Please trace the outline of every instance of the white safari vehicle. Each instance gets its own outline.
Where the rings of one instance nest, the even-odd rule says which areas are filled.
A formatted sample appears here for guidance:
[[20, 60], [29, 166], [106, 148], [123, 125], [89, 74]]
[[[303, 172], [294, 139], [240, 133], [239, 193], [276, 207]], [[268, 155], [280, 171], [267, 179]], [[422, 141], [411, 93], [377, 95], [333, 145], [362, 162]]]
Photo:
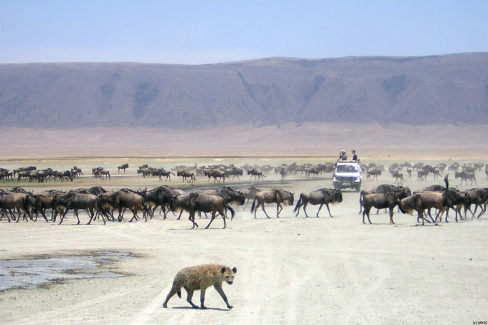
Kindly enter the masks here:
[[354, 189], [358, 192], [360, 191], [362, 179], [362, 172], [361, 167], [359, 163], [355, 161], [339, 161], [336, 165], [333, 177], [333, 188], [338, 189], [349, 188]]

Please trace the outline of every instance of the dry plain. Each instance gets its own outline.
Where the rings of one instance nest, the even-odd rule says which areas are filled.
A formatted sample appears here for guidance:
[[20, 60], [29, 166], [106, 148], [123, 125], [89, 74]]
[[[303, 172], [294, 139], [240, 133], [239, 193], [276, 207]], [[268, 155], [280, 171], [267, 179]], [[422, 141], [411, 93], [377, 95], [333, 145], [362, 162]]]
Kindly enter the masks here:
[[[462, 221], [419, 226], [414, 215], [394, 214], [396, 225], [390, 225], [384, 212], [371, 215], [373, 225], [363, 225], [359, 213], [358, 193], [344, 190], [344, 202], [330, 207], [334, 218], [329, 218], [325, 206], [318, 217], [305, 218], [302, 211], [297, 218], [288, 205], [276, 219], [274, 205], [266, 206], [271, 220], [258, 210], [256, 220], [250, 212], [251, 203], [236, 208], [236, 216], [223, 231], [221, 219], [216, 219], [210, 228], [205, 230], [206, 218], [196, 219], [201, 228], [192, 230], [188, 220], [178, 220], [171, 213], [166, 221], [159, 215], [146, 222], [113, 222], [76, 225], [75, 218], [69, 215], [62, 225], [43, 222], [0, 222], [0, 259], [27, 259], [63, 255], [91, 255], [101, 252], [130, 253], [134, 257], [102, 265], [100, 272], [110, 270], [125, 275], [117, 278], [95, 278], [54, 282], [34, 289], [13, 289], [0, 292], [0, 322], [6, 324], [216, 324], [467, 324], [488, 320], [488, 254], [488, 215], [479, 219]], [[154, 155], [157, 145], [148, 145], [148, 150], [140, 154], [128, 149], [136, 146], [128, 140], [121, 143], [111, 139], [114, 150], [80, 144], [78, 138], [68, 141], [42, 134], [56, 148], [57, 141], [64, 144], [62, 152], [41, 147], [32, 144], [33, 133], [26, 139], [3, 130], [1, 167], [10, 169], [23, 166], [64, 170], [76, 165], [89, 173], [71, 183], [48, 182], [43, 184], [7, 182], [0, 185], [4, 189], [19, 185], [35, 193], [44, 189], [68, 189], [99, 185], [109, 190], [127, 187], [135, 189], [152, 188], [162, 185], [195, 189], [220, 185], [199, 177], [194, 184], [185, 184], [175, 176], [170, 182], [152, 178], [144, 178], [135, 172], [139, 164], [169, 168], [180, 165], [252, 164], [277, 166], [284, 163], [321, 163], [333, 160], [338, 146], [329, 146], [330, 150], [313, 154], [310, 142], [295, 143], [296, 152], [289, 152], [287, 141], [278, 148], [263, 147], [257, 153], [218, 155], [209, 150], [207, 155], [173, 146], [176, 154]], [[473, 148], [461, 143], [453, 147], [438, 140], [435, 146], [419, 146], [419, 150], [395, 146], [396, 138], [380, 147], [364, 139], [358, 148], [364, 163], [422, 162], [433, 164], [442, 163], [487, 162], [485, 142], [478, 141]], [[212, 262], [225, 264], [239, 269], [233, 286], [224, 284], [224, 290], [234, 308], [229, 311], [214, 288], [207, 289], [206, 304], [209, 310], [192, 310], [184, 298], [172, 297], [166, 310], [161, 306], [177, 271], [184, 267]], [[225, 183], [236, 189], [253, 185], [263, 189], [280, 187], [295, 193], [295, 203], [301, 192], [332, 186], [331, 173], [309, 178], [302, 175], [290, 175], [284, 180], [270, 172], [264, 181], [251, 181], [247, 175]], [[414, 190], [432, 184], [443, 184], [442, 179], [418, 181], [414, 175], [402, 184]], [[459, 188], [488, 187], [487, 177], [482, 170], [477, 175], [477, 185], [462, 185], [451, 175], [451, 185]], [[94, 179], [89, 175], [91, 168], [100, 166], [109, 169], [113, 177], [109, 180]], [[363, 188], [382, 183], [393, 183], [394, 179], [386, 172], [376, 181], [364, 180]], [[128, 162], [130, 167], [125, 174], [118, 174], [116, 166]], [[309, 215], [315, 215], [317, 206], [308, 206]], [[22, 143], [15, 145], [6, 139], [8, 135]], [[351, 149], [353, 140], [349, 139], [343, 147]], [[200, 295], [196, 292], [193, 301], [198, 302]], [[82, 212], [82, 223], [89, 221]], [[484, 138], [482, 131], [476, 137]]]
[[[342, 204], [331, 206], [333, 218], [329, 217], [324, 206], [319, 218], [294, 215], [290, 206], [286, 206], [278, 219], [275, 215], [275, 205], [267, 205], [271, 220], [258, 210], [256, 220], [250, 212], [250, 205], [236, 207], [236, 216], [223, 231], [221, 219], [216, 219], [210, 228], [205, 230], [206, 218], [196, 219], [201, 228], [192, 230], [188, 220], [178, 220], [171, 213], [166, 221], [158, 214], [148, 222], [110, 222], [104, 225], [100, 220], [91, 225], [76, 225], [76, 219], [70, 215], [61, 226], [43, 221], [10, 223], [3, 219], [0, 223], [0, 259], [32, 258], [59, 255], [89, 255], [99, 252], [120, 252], [133, 254], [134, 258], [120, 260], [100, 267], [125, 275], [117, 278], [97, 278], [61, 281], [34, 289], [17, 289], [0, 292], [0, 321], [6, 324], [190, 324], [198, 323], [257, 324], [393, 324], [467, 324], [488, 320], [488, 254], [488, 216], [484, 214], [480, 219], [446, 223], [418, 226], [415, 216], [394, 213], [396, 225], [389, 225], [387, 213], [372, 214], [373, 225], [363, 225], [359, 213], [358, 193], [345, 190]], [[234, 164], [238, 166], [246, 163], [276, 166], [285, 163], [317, 163], [329, 161], [333, 158], [304, 157], [240, 158], [219, 157], [155, 158], [45, 158], [5, 159], [0, 162], [1, 167], [7, 168], [34, 165], [39, 169], [49, 167], [62, 171], [76, 164], [88, 174], [72, 183], [47, 182], [43, 184], [7, 182], [1, 184], [2, 189], [18, 185], [35, 192], [48, 188], [67, 189], [100, 185], [107, 189], [127, 187], [135, 189], [153, 188], [164, 184], [191, 189], [219, 186], [201, 177], [193, 184], [184, 184], [177, 176], [166, 182], [155, 178], [144, 178], [135, 172], [138, 166], [146, 162], [149, 166], [169, 168], [180, 165]], [[169, 309], [162, 308], [162, 304], [177, 271], [184, 267], [211, 262], [222, 263], [239, 269], [233, 286], [224, 284], [224, 290], [234, 308], [229, 311], [214, 288], [207, 289], [206, 304], [209, 310], [193, 310], [186, 301], [175, 296], [169, 302]], [[245, 175], [238, 180], [228, 180], [225, 185], [237, 188], [253, 185], [262, 188], [280, 187], [295, 193], [295, 203], [301, 192], [332, 186], [331, 173], [309, 178], [302, 175], [290, 175], [284, 180], [270, 172], [264, 181], [252, 181]], [[442, 184], [442, 180], [430, 177], [425, 181], [418, 181], [414, 175], [403, 183], [413, 189], [433, 184]], [[113, 176], [110, 180], [92, 179], [89, 171], [98, 165], [109, 169]], [[416, 158], [409, 161], [434, 164], [455, 162], [452, 158]], [[386, 172], [376, 181], [364, 180], [363, 188], [382, 183], [394, 183], [393, 179]], [[396, 160], [370, 156], [362, 161], [389, 165]], [[487, 177], [482, 170], [477, 175], [477, 187], [488, 187]], [[117, 173], [117, 165], [128, 162], [130, 167], [125, 174]], [[451, 175], [451, 185], [462, 189], [466, 187]], [[315, 215], [317, 206], [308, 206], [309, 215]], [[193, 299], [197, 304], [200, 296], [196, 292]], [[89, 220], [81, 213], [82, 224]]]

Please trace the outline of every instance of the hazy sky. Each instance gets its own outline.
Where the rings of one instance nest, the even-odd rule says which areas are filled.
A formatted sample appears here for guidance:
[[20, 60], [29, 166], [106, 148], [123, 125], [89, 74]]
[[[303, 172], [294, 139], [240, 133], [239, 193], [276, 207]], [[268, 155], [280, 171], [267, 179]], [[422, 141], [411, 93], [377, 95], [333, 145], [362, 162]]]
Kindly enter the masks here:
[[0, 0], [0, 63], [37, 62], [140, 62], [197, 64], [236, 61], [267, 57], [327, 58], [350, 56], [415, 56], [471, 52], [488, 52], [488, 0], [361, 0], [353, 1], [343, 0], [329, 1], [311, 0], [283, 1], [250, 0], [234, 1], [230, 0], [220, 1], [205, 0], [197, 1], [175, 0], [146, 1], [142, 0]]

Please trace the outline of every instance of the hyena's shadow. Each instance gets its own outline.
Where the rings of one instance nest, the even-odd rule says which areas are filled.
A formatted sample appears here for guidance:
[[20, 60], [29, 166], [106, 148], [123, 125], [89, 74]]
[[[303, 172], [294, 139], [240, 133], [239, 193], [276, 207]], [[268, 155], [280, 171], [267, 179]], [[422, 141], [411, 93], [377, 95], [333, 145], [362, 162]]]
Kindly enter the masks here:
[[190, 306], [181, 306], [177, 307], [171, 307], [174, 309], [188, 310], [205, 311], [211, 311], [209, 310], [218, 311], [229, 311], [230, 309], [225, 308], [221, 308], [207, 307], [207, 308], [202, 310], [201, 308], [194, 308]]

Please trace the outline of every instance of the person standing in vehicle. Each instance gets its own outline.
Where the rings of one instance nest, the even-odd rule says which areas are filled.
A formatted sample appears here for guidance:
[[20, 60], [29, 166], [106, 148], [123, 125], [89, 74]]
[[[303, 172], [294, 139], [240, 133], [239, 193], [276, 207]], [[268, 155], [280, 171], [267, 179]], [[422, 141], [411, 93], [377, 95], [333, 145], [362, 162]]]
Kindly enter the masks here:
[[353, 158], [352, 156], [352, 161], [356, 161], [357, 162], [358, 161], [358, 157], [355, 150], [352, 150]]
[[347, 155], [345, 150], [342, 150], [340, 153], [340, 155], [338, 159], [338, 161], [346, 161], [347, 159]]

